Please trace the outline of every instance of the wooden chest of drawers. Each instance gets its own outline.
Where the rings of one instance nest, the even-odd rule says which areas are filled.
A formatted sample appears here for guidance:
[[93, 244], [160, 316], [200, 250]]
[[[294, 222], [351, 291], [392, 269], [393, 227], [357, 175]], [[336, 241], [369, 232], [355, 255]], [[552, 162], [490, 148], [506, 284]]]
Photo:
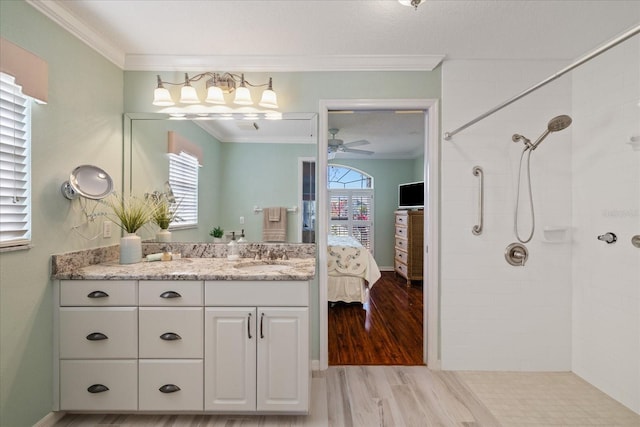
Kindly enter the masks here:
[[406, 279], [409, 286], [412, 280], [423, 280], [423, 255], [424, 215], [422, 210], [411, 211], [399, 210], [395, 212], [395, 235], [394, 268], [395, 272]]

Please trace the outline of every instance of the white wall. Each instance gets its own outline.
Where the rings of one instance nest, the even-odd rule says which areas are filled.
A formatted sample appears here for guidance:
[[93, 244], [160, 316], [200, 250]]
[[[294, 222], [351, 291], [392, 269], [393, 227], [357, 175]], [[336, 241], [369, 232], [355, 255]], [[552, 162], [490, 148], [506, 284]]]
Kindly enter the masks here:
[[[640, 249], [631, 246], [631, 235], [640, 234], [640, 151], [633, 151], [628, 142], [631, 135], [640, 137], [640, 36], [627, 41], [573, 72], [573, 221], [575, 230], [573, 248], [573, 371], [635, 411], [640, 413]], [[615, 232], [619, 241], [609, 246], [595, 237], [606, 232]]]
[[[441, 308], [441, 357], [443, 369], [555, 371], [566, 371], [571, 369], [571, 243], [545, 243], [542, 229], [546, 226], [570, 226], [571, 219], [571, 128], [550, 135], [532, 155], [531, 168], [536, 216], [536, 234], [528, 245], [529, 259], [525, 267], [513, 267], [505, 262], [504, 251], [508, 244], [517, 241], [512, 228], [519, 158], [523, 146], [510, 140], [513, 133], [523, 134], [533, 141], [545, 130], [549, 120], [557, 115], [571, 113], [571, 86], [569, 77], [563, 77], [501, 111], [454, 136], [452, 141], [442, 141]], [[454, 60], [443, 63], [442, 82], [442, 131], [451, 131], [562, 68], [566, 63], [557, 62], [499, 61], [472, 61]], [[476, 237], [470, 232], [478, 217], [478, 179], [471, 174], [474, 164], [483, 167], [485, 174], [485, 206], [484, 233]]]

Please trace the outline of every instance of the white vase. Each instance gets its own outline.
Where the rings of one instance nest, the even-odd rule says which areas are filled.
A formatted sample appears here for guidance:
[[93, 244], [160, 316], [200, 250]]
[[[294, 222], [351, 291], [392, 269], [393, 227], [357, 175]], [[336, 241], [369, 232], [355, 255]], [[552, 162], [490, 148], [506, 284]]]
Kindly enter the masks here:
[[156, 241], [159, 242], [171, 242], [172, 240], [172, 233], [166, 229], [162, 229], [157, 232], [156, 233]]
[[222, 238], [214, 237], [213, 240], [214, 243], [223, 243], [223, 239]]
[[142, 253], [141, 238], [134, 233], [128, 233], [120, 239], [120, 264], [131, 264], [140, 262], [142, 258]]

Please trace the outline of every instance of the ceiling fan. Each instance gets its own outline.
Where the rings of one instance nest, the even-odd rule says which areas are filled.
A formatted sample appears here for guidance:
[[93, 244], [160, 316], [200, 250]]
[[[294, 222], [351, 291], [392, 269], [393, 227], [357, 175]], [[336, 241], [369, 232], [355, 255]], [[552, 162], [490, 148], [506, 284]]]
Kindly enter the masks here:
[[333, 159], [337, 153], [350, 153], [363, 154], [370, 155], [374, 153], [373, 151], [362, 150], [351, 148], [353, 147], [370, 144], [370, 142], [363, 139], [350, 142], [346, 143], [340, 139], [336, 139], [336, 135], [340, 129], [332, 128], [328, 130], [332, 137], [328, 141], [328, 158]]

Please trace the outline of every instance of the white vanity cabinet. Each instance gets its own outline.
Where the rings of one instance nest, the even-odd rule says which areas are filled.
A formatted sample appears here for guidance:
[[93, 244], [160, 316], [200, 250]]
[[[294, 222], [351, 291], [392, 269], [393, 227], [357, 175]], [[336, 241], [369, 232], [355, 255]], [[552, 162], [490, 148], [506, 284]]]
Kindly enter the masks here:
[[205, 411], [280, 413], [308, 413], [310, 377], [309, 344], [308, 282], [242, 282], [208, 281], [205, 285]]
[[246, 281], [98, 280], [56, 280], [55, 338], [54, 342], [56, 359], [54, 398], [57, 410], [92, 412], [217, 412], [302, 414], [308, 413], [310, 385], [309, 334], [309, 283], [305, 281]]

